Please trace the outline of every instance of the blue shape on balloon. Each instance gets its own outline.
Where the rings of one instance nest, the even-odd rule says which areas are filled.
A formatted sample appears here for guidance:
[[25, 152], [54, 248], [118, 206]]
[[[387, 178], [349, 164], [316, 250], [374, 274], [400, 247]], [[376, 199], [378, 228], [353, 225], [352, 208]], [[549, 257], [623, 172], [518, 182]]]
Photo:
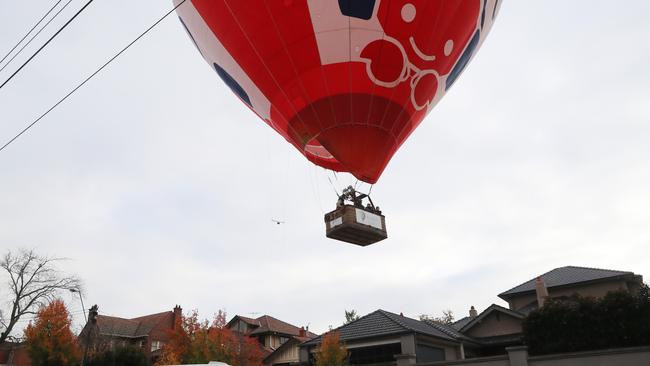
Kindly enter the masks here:
[[214, 67], [216, 71], [219, 76], [230, 89], [242, 100], [252, 108], [252, 104], [248, 95], [238, 82], [235, 79], [216, 63], [213, 63]]
[[342, 14], [346, 16], [353, 17], [361, 19], [368, 20], [372, 17], [376, 0], [338, 0], [340, 10]]
[[467, 46], [465, 50], [452, 70], [448, 76], [446, 81], [446, 85], [445, 90], [448, 90], [453, 84], [457, 78], [462, 72], [469, 62], [475, 50], [478, 45], [480, 38], [480, 32], [481, 31], [477, 30]]
[[485, 14], [487, 5], [487, 0], [484, 0], [483, 2], [483, 6], [481, 16], [481, 23], [480, 28], [482, 29], [484, 25], [485, 18]]

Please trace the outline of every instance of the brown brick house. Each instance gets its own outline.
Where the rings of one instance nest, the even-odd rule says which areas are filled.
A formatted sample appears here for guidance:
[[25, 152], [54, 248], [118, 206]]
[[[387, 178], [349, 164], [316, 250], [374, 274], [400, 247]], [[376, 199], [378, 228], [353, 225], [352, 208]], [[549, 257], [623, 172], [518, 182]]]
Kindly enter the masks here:
[[7, 341], [0, 345], [0, 366], [4, 365], [19, 366], [31, 366], [31, 359], [28, 354], [26, 344], [22, 343], [11, 342]]
[[170, 311], [146, 315], [130, 319], [100, 314], [96, 316], [96, 324], [87, 323], [79, 337], [81, 344], [88, 344], [90, 348], [111, 348], [123, 346], [133, 346], [141, 349], [154, 360], [160, 356], [162, 346], [169, 340], [170, 333], [180, 322], [182, 314], [182, 308], [177, 305]]
[[287, 365], [299, 363], [298, 350], [298, 345], [317, 336], [301, 327], [296, 326], [267, 315], [256, 318], [250, 318], [236, 315], [227, 323], [226, 327], [240, 334], [252, 337], [258, 340], [265, 352], [264, 364], [269, 365]]

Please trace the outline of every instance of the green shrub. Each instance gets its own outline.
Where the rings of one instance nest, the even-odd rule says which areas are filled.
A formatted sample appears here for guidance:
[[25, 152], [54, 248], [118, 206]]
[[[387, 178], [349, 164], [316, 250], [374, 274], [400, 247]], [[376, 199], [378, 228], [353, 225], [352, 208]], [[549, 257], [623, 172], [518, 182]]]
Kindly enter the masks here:
[[530, 313], [523, 323], [524, 338], [531, 354], [543, 354], [582, 351], [599, 349], [650, 345], [650, 290], [645, 284], [636, 295], [621, 291], [611, 292], [599, 299], [575, 295], [564, 299], [549, 299], [542, 308]]

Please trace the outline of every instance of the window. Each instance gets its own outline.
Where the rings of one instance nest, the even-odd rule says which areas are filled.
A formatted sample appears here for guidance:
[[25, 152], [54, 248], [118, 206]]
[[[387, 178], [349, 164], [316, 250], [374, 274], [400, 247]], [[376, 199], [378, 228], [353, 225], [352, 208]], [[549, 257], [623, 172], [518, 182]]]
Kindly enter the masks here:
[[153, 352], [162, 348], [164, 343], [161, 341], [152, 341], [151, 344], [151, 352]]
[[280, 340], [280, 345], [284, 344], [287, 340], [288, 342], [288, 338], [287, 337], [283, 337], [281, 336], [279, 340]]
[[238, 331], [241, 333], [246, 333], [247, 331], [247, 324], [244, 322], [243, 321], [239, 321], [238, 323], [237, 330]]

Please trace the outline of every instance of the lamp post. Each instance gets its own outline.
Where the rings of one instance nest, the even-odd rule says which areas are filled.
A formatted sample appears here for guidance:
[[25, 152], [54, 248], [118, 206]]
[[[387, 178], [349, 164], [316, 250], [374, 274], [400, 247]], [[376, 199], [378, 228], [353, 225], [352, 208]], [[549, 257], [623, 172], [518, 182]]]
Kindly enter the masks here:
[[[85, 321], [84, 327], [85, 329], [88, 324], [88, 320], [83, 301], [82, 293], [81, 293], [80, 289], [76, 288], [70, 288], [69, 291], [73, 293], [78, 293], [79, 295], [80, 300]], [[90, 329], [88, 329], [88, 333], [85, 347], [84, 348], [84, 352], [82, 356], [81, 362], [81, 366], [84, 366], [85, 360], [87, 356], [88, 344], [90, 340]]]
[[77, 288], [70, 288], [69, 291], [73, 293], [78, 293], [79, 295], [80, 300], [85, 321], [88, 322], [87, 316], [84, 305], [81, 291]]

